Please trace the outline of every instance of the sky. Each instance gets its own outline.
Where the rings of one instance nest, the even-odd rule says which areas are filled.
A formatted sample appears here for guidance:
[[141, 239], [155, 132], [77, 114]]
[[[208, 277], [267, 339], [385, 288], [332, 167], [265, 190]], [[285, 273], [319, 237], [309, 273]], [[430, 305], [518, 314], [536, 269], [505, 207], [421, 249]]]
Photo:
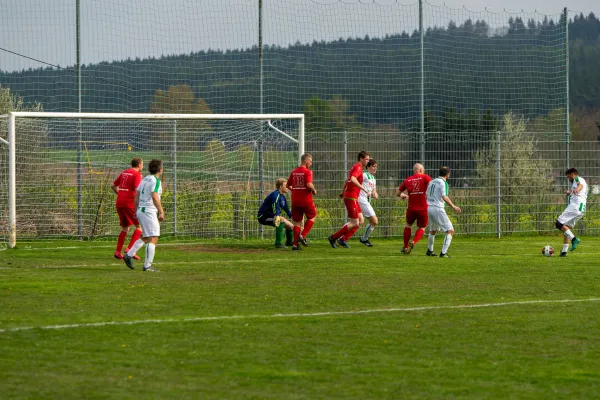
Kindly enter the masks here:
[[[81, 0], [81, 60], [85, 64], [136, 58], [158, 57], [214, 49], [248, 48], [257, 45], [258, 29], [258, 0]], [[263, 0], [264, 44], [285, 46], [299, 42], [304, 43], [369, 36], [373, 37], [412, 31], [418, 27], [418, 8], [415, 0]], [[0, 0], [0, 70], [9, 71], [50, 66], [71, 67], [75, 64], [76, 56], [75, 0]], [[474, 21], [482, 18], [493, 28], [505, 26], [509, 16], [521, 16], [525, 21], [530, 18], [541, 20], [546, 15], [557, 20], [565, 5], [564, 0], [450, 0], [446, 1], [426, 0], [425, 11], [425, 25], [446, 26], [451, 19], [459, 24], [470, 18]], [[600, 15], [600, 0], [570, 0], [568, 7], [570, 18], [579, 13]]]

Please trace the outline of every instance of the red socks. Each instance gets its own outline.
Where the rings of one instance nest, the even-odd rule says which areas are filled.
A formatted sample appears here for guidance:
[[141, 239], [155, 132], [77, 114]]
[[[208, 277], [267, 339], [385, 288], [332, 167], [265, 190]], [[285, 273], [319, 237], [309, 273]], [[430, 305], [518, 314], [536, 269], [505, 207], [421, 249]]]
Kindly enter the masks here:
[[128, 246], [129, 249], [134, 246], [132, 245], [141, 237], [142, 233], [142, 231], [138, 229], [137, 229], [133, 232], [131, 240]]
[[298, 243], [299, 238], [301, 229], [299, 226], [294, 226], [293, 230], [294, 234], [293, 245], [297, 247], [298, 247], [299, 244]]
[[301, 235], [305, 239], [312, 228], [314, 224], [314, 221], [311, 220], [307, 220], [304, 225], [304, 228], [301, 234]]
[[[410, 239], [412, 231], [412, 229], [408, 227], [405, 227], [403, 232], [404, 248], [408, 248], [408, 246]], [[416, 239], [416, 236], [415, 237]], [[416, 240], [415, 241], [416, 243]]]
[[117, 243], [116, 252], [121, 253], [123, 247], [127, 234], [127, 232], [125, 231], [121, 231], [119, 234]]
[[415, 234], [414, 242], [415, 244], [423, 237], [425, 230], [424, 232], [424, 228], [418, 228], [418, 229]]
[[355, 233], [359, 228], [359, 226], [355, 226], [355, 227], [349, 230], [348, 231], [343, 237], [344, 240], [346, 241], [350, 239]]

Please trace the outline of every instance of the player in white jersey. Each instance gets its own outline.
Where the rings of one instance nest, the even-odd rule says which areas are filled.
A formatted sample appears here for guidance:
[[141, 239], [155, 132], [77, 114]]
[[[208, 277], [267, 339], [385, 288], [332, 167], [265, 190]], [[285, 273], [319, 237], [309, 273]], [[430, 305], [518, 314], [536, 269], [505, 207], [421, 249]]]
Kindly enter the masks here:
[[462, 212], [461, 208], [454, 205], [448, 196], [448, 185], [447, 180], [450, 175], [450, 167], [443, 166], [439, 170], [439, 177], [430, 182], [427, 191], [428, 216], [429, 224], [428, 249], [426, 255], [431, 256], [435, 256], [434, 249], [435, 236], [440, 230], [445, 233], [444, 243], [439, 257], [449, 257], [447, 251], [453, 238], [454, 230], [453, 226], [446, 213], [444, 204], [448, 204], [455, 212], [460, 213]]
[[369, 239], [370, 235], [379, 221], [374, 210], [370, 203], [372, 199], [378, 199], [378, 194], [376, 188], [376, 180], [374, 175], [377, 170], [377, 163], [374, 159], [370, 159], [366, 166], [367, 171], [363, 172], [363, 186], [365, 187], [366, 191], [361, 190], [358, 199], [358, 203], [364, 215], [368, 220], [369, 222], [364, 233], [360, 239], [360, 242], [369, 247], [373, 246]]
[[571, 168], [565, 171], [571, 185], [570, 189], [564, 192], [568, 197], [568, 204], [566, 208], [556, 221], [556, 227], [563, 232], [564, 237], [563, 246], [559, 256], [566, 258], [570, 240], [571, 246], [570, 250], [574, 251], [580, 242], [579, 238], [575, 237], [571, 230], [575, 225], [583, 216], [586, 210], [586, 206], [588, 191], [588, 187], [587, 183], [583, 178], [578, 176], [578, 172], [575, 168]]
[[156, 244], [160, 235], [160, 221], [163, 221], [165, 217], [161, 201], [162, 189], [162, 185], [160, 179], [163, 173], [163, 164], [161, 160], [154, 159], [150, 162], [148, 167], [150, 174], [143, 179], [136, 189], [134, 203], [136, 211], [136, 216], [142, 228], [142, 238], [137, 240], [131, 248], [124, 256], [125, 263], [130, 269], [134, 269], [132, 261], [133, 255], [146, 243], [146, 247], [143, 271], [158, 271], [152, 267]]

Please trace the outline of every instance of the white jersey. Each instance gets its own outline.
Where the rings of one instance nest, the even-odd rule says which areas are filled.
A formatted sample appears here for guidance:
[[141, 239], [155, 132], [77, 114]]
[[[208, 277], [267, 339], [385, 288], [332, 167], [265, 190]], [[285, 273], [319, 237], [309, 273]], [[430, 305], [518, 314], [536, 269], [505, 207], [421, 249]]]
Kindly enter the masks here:
[[445, 207], [445, 203], [442, 198], [444, 196], [448, 196], [449, 191], [449, 187], [447, 181], [440, 177], [438, 177], [430, 182], [428, 187], [426, 196], [427, 198], [427, 203], [429, 207], [438, 207], [443, 208]]
[[139, 193], [139, 199], [138, 210], [143, 212], [158, 213], [158, 211], [153, 202], [152, 197], [152, 193], [158, 193], [159, 199], [162, 194], [162, 185], [160, 179], [153, 175], [149, 175], [143, 178], [143, 179], [136, 189]]
[[573, 194], [569, 195], [569, 200], [568, 202], [570, 206], [575, 206], [580, 212], [585, 212], [588, 192], [588, 186], [586, 181], [582, 177], [576, 176], [573, 181], [571, 188], [571, 191], [575, 190], [581, 184], [583, 187], [581, 191], [577, 194]]
[[376, 188], [376, 180], [374, 176], [368, 172], [363, 172], [363, 180], [362, 184], [368, 192], [361, 190], [358, 199], [359, 202], [366, 204], [370, 202], [370, 198], [371, 194]]

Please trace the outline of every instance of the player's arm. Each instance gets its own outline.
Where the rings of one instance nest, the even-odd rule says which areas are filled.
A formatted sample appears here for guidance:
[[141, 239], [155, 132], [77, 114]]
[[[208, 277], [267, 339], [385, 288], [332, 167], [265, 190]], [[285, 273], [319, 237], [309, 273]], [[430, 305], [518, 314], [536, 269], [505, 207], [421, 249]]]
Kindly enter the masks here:
[[137, 210], [139, 205], [139, 199], [140, 193], [137, 189], [134, 198], [134, 210]]
[[404, 181], [398, 189], [397, 188], [396, 196], [401, 198], [402, 199], [408, 199], [407, 189]]
[[111, 188], [115, 194], [118, 194], [119, 191], [120, 181], [121, 176], [119, 175], [112, 184], [111, 187]]
[[353, 184], [357, 187], [364, 191], [368, 193], [367, 189], [359, 182], [356, 176], [351, 176], [350, 181]]
[[314, 195], [318, 194], [317, 193], [315, 188], [312, 182], [308, 182], [306, 185], [310, 192]]
[[159, 211], [159, 215], [158, 217], [159, 221], [163, 221], [164, 219], [164, 212], [159, 195], [157, 192], [152, 192], [151, 195], [152, 200], [154, 205], [157, 209]]
[[379, 196], [375, 187], [371, 193], [371, 197], [375, 198], [373, 199], [378, 199]]
[[455, 206], [447, 195], [443, 195], [442, 198], [443, 201], [452, 208], [455, 212], [460, 213], [462, 212], [461, 208], [457, 206]]
[[281, 203], [280, 205], [281, 209], [285, 211], [290, 218], [291, 218], [292, 214], [288, 206], [286, 197], [282, 195], [281, 199]]
[[572, 191], [572, 192], [574, 195], [578, 195], [584, 188], [584, 186], [580, 183], [579, 182], [577, 188]]

